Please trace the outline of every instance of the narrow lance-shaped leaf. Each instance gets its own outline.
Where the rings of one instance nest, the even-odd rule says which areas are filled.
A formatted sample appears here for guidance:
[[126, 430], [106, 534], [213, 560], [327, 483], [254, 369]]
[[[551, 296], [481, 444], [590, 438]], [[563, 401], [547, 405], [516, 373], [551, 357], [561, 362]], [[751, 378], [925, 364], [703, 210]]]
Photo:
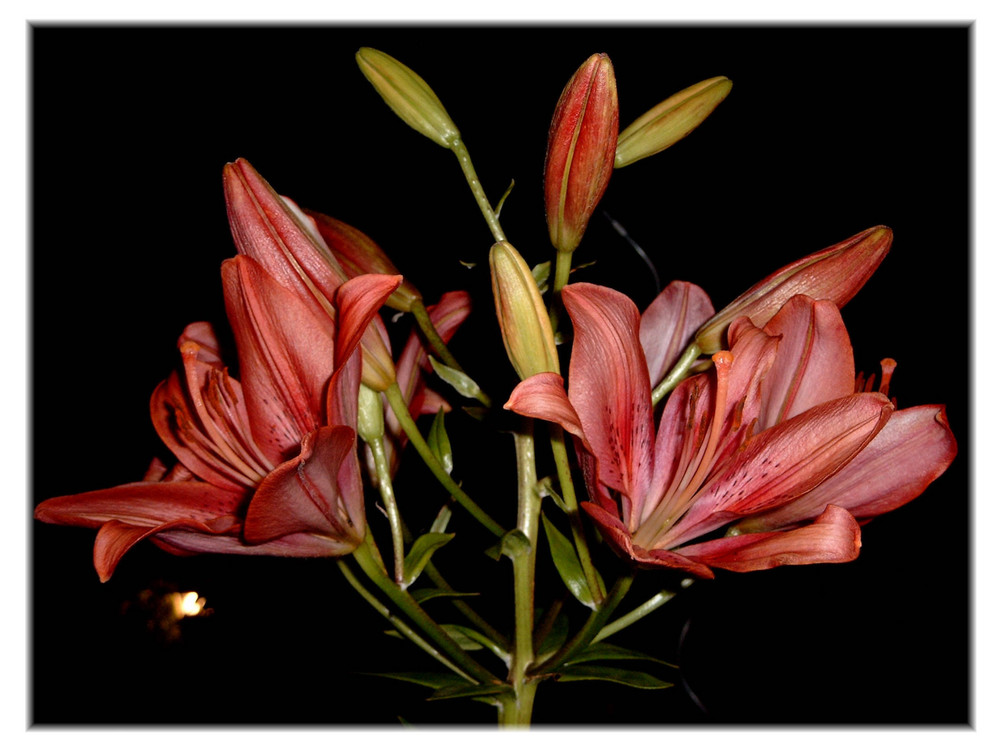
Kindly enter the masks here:
[[432, 356], [428, 355], [428, 359], [438, 377], [451, 386], [461, 395], [468, 398], [477, 398], [482, 392], [477, 383], [465, 373], [450, 367], [438, 361]]
[[[543, 512], [542, 518], [551, 554], [556, 567], [561, 579], [576, 599], [582, 604], [595, 610], [595, 604], [574, 546], [567, 537], [560, 532]], [[600, 588], [604, 589], [602, 581]]]
[[597, 661], [626, 660], [639, 660], [652, 662], [675, 668], [676, 665], [640, 652], [611, 644], [599, 642], [590, 645], [566, 661], [566, 665]]
[[404, 582], [407, 587], [414, 582], [419, 576], [435, 551], [451, 540], [456, 535], [452, 534], [428, 533], [417, 538], [414, 542], [404, 561]]
[[589, 665], [573, 665], [559, 669], [558, 681], [563, 682], [569, 682], [589, 680], [595, 680], [612, 682], [640, 689], [662, 689], [672, 687], [673, 683], [666, 682], [644, 672], [623, 669], [612, 667]]
[[445, 415], [444, 409], [440, 408], [436, 415], [429, 432], [427, 441], [432, 452], [447, 474], [451, 474], [453, 467], [453, 456], [450, 442], [444, 425]]

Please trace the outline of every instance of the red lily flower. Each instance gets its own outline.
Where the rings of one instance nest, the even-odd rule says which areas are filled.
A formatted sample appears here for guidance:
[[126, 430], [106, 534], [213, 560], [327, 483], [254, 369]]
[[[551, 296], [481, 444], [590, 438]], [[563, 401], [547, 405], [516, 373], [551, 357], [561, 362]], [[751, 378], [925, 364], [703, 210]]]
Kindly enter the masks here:
[[[885, 426], [844, 469], [814, 489], [790, 503], [736, 524], [733, 534], [785, 528], [816, 517], [828, 503], [835, 503], [863, 522], [894, 509], [919, 496], [929, 484], [944, 472], [957, 454], [957, 445], [942, 405], [926, 405], [895, 410]], [[841, 316], [834, 302], [794, 296], [763, 329], [764, 334], [781, 337], [777, 358], [762, 387], [764, 405], [757, 429], [764, 429], [820, 403], [858, 391], [872, 390], [873, 381], [854, 377], [853, 354]], [[760, 333], [746, 318], [731, 328], [730, 340]], [[895, 361], [888, 359], [882, 361], [882, 376], [879, 391], [887, 395]]]
[[361, 367], [359, 343], [385, 300], [400, 283], [400, 276], [367, 275], [337, 285], [329, 316], [310, 295], [284, 284], [248, 253], [226, 261], [222, 267], [227, 313], [235, 335], [242, 379], [231, 378], [221, 360], [215, 336], [207, 323], [190, 324], [178, 342], [184, 366], [156, 389], [151, 400], [152, 419], [158, 433], [179, 462], [169, 471], [156, 461], [143, 481], [44, 501], [35, 509], [35, 517], [45, 522], [99, 528], [93, 560], [102, 582], [109, 579], [124, 552], [146, 537], [169, 552], [211, 552], [297, 556], [336, 556], [346, 554], [363, 541], [365, 521], [355, 430]]
[[664, 408], [657, 431], [654, 426], [648, 363], [640, 342], [640, 315], [629, 299], [611, 289], [578, 283], [563, 289], [564, 299], [575, 329], [567, 396], [560, 376], [544, 372], [519, 384], [506, 407], [525, 415], [559, 423], [578, 439], [578, 452], [593, 502], [582, 503], [615, 549], [643, 566], [677, 568], [702, 577], [712, 577], [712, 567], [744, 571], [783, 565], [854, 560], [858, 553], [861, 531], [851, 513], [836, 505], [826, 506], [811, 525], [785, 530], [771, 530], [697, 544], [690, 543], [735, 521], [778, 509], [806, 495], [851, 462], [887, 423], [894, 408], [882, 393], [850, 393], [790, 414], [762, 431], [755, 424], [766, 405], [762, 383], [778, 353], [779, 338], [760, 331], [734, 338], [731, 350], [714, 355], [715, 371], [688, 378], [673, 391]]

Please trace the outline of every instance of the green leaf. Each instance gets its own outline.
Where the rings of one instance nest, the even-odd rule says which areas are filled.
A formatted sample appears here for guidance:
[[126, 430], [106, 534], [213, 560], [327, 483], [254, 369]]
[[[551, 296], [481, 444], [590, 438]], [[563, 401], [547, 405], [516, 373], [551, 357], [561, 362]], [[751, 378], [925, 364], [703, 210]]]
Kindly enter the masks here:
[[444, 424], [444, 409], [440, 408], [434, 419], [428, 435], [427, 442], [432, 452], [449, 476], [453, 468], [453, 458], [451, 446]]
[[497, 684], [482, 684], [480, 685], [467, 685], [441, 688], [433, 693], [427, 700], [439, 700], [468, 697], [473, 698], [492, 696], [498, 696], [512, 691], [510, 686]]
[[568, 682], [590, 680], [607, 681], [642, 689], [661, 689], [672, 687], [672, 683], [666, 682], [646, 673], [632, 670], [627, 670], [613, 667], [586, 665], [575, 665], [559, 669], [558, 682]]
[[478, 398], [482, 393], [480, 388], [473, 379], [463, 372], [455, 369], [438, 361], [432, 356], [428, 355], [428, 358], [436, 374], [444, 381], [450, 385], [461, 395], [470, 398]]
[[404, 583], [407, 587], [417, 579], [435, 551], [454, 538], [455, 533], [445, 534], [431, 532], [422, 535], [414, 541], [404, 560]]
[[457, 675], [449, 673], [423, 672], [411, 672], [379, 673], [365, 672], [361, 674], [417, 684], [435, 689], [452, 688], [470, 685], [467, 681]]
[[459, 592], [447, 589], [437, 588], [423, 588], [410, 591], [410, 595], [419, 603], [435, 598], [448, 597], [453, 598], [479, 596], [479, 592]]
[[538, 264], [530, 270], [537, 286], [540, 294], [545, 294], [548, 288], [548, 280], [551, 274], [551, 260]]
[[660, 664], [677, 669], [676, 665], [640, 652], [614, 645], [599, 642], [593, 643], [565, 662], [567, 665], [593, 661], [608, 660], [642, 660]]
[[446, 624], [441, 626], [455, 642], [465, 651], [479, 650], [485, 647], [504, 662], [509, 662], [509, 655], [497, 644], [481, 633], [469, 627], [453, 624]]
[[[574, 546], [570, 540], [557, 529], [548, 519], [546, 515], [542, 513], [542, 518], [552, 558], [559, 574], [564, 583], [577, 600], [592, 610], [596, 607], [585, 576]], [[599, 584], [603, 591], [604, 587], [599, 575], [595, 570]]]
[[486, 554], [495, 560], [499, 560], [501, 556], [505, 555], [513, 560], [517, 556], [530, 552], [531, 544], [526, 535], [518, 529], [513, 529], [505, 533], [499, 542], [486, 550]]
[[512, 179], [508, 187], [498, 202], [494, 211], [495, 214], [498, 220], [499, 219], [504, 204], [507, 198], [512, 191], [515, 185], [515, 181]]

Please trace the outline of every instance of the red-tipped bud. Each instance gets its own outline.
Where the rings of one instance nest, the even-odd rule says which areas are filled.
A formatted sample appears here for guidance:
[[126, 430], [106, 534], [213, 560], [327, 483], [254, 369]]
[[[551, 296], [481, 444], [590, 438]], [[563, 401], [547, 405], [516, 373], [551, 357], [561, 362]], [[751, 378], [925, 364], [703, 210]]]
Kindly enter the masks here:
[[619, 119], [616, 83], [610, 58], [605, 54], [593, 54], [577, 71], [564, 88], [556, 108], [549, 132], [544, 179], [545, 207], [551, 242], [560, 252], [571, 252], [579, 245], [592, 213], [607, 187], [614, 165]]
[[[400, 273], [386, 254], [369, 236], [352, 226], [321, 213], [305, 210], [306, 214], [314, 220], [321, 236], [347, 274], [351, 277], [368, 273], [396, 275]], [[405, 312], [409, 312], [414, 302], [422, 299], [421, 294], [411, 283], [404, 279], [401, 285], [389, 298], [386, 303], [389, 307]]]
[[798, 294], [803, 294], [818, 300], [827, 299], [841, 307], [854, 296], [872, 275], [889, 250], [892, 240], [892, 230], [884, 226], [877, 226], [786, 266], [772, 274], [744, 293], [704, 324], [695, 335], [695, 342], [706, 355], [725, 348], [724, 337], [729, 326], [736, 318], [747, 316], [757, 327], [763, 327], [789, 299]]

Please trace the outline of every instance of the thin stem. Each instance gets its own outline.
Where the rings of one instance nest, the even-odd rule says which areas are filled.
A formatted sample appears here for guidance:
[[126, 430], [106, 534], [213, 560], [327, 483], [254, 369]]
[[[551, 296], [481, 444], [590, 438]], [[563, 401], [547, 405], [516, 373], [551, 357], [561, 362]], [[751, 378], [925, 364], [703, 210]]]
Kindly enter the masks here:
[[592, 612], [582, 629], [555, 654], [533, 670], [533, 674], [540, 674], [548, 670], [554, 669], [591, 643], [630, 588], [635, 576], [635, 571], [630, 571], [617, 580], [601, 607]]
[[571, 270], [572, 252], [565, 252], [557, 251], [556, 256], [556, 264], [553, 279], [553, 291], [551, 299], [549, 312], [551, 325], [554, 333], [558, 332], [558, 324], [561, 306], [561, 290], [567, 284]]
[[368, 577], [443, 653], [476, 682], [493, 683], [499, 682], [492, 674], [473, 659], [433, 620], [405, 590], [401, 589], [388, 577], [377, 555], [377, 551], [369, 533], [364, 542], [353, 553], [355, 559]]
[[342, 573], [354, 589], [400, 633], [438, 661], [459, 675], [473, 683], [477, 682], [453, 663], [431, 644], [424, 639], [402, 620], [396, 616], [365, 588], [353, 573], [345, 561], [341, 559], [336, 562]]
[[[602, 628], [594, 638], [592, 642], [598, 642], [626, 628], [654, 611], [675, 597], [678, 593], [664, 589], [636, 608]], [[692, 583], [694, 579], [685, 579], [680, 585], [685, 588]]]
[[420, 456], [437, 479], [464, 509], [497, 537], [504, 535], [504, 529], [477, 505], [458, 485], [443, 468], [427, 444], [412, 418], [398, 385], [394, 383], [384, 393], [400, 424]]
[[469, 186], [496, 242], [505, 241], [505, 236], [500, 226], [499, 220], [491, 204], [486, 195], [473, 167], [469, 153], [463, 141], [459, 137], [452, 142], [451, 149], [458, 159], [464, 175]]
[[[451, 353], [444, 341], [437, 331], [422, 300], [416, 300], [411, 307], [411, 311], [428, 344], [435, 356], [451, 368], [461, 372], [465, 372], [456, 359]], [[480, 391], [476, 397], [484, 406], [488, 407], [492, 404], [488, 396]]]
[[391, 472], [381, 436], [367, 442], [373, 457], [378, 478], [378, 486], [390, 525], [393, 550], [395, 584], [405, 588], [404, 579], [404, 541], [403, 524], [394, 495]]
[[513, 687], [515, 704], [506, 711], [507, 717], [514, 710], [517, 723], [524, 725], [530, 723], [531, 707], [535, 689], [526, 678], [527, 671], [534, 659], [533, 635], [534, 623], [534, 573], [541, 499], [536, 489], [537, 479], [534, 450], [533, 423], [528, 422], [524, 429], [514, 434], [518, 481], [518, 513], [517, 528], [528, 540], [528, 548], [513, 555], [515, 615], [515, 638], [509, 680]]
[[574, 544], [595, 606], [599, 606], [603, 602], [604, 596], [596, 570], [593, 566], [577, 501], [565, 441], [564, 430], [558, 425], [550, 424], [550, 442], [559, 480], [561, 496], [566, 507], [570, 522]]
[[692, 343], [683, 353], [668, 375], [656, 387], [652, 393], [652, 404], [656, 404], [661, 400], [681, 382], [687, 374], [692, 364], [702, 353], [700, 349], [696, 343]]

